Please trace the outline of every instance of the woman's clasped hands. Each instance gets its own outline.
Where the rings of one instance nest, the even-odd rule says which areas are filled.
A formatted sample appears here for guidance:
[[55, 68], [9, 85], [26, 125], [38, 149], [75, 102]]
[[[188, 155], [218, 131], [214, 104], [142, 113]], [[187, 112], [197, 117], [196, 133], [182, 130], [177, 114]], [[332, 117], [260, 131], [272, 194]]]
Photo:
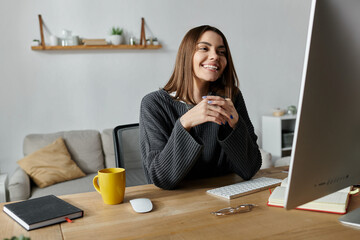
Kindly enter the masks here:
[[239, 117], [237, 112], [230, 98], [223, 98], [219, 96], [203, 96], [203, 99], [199, 103], [180, 118], [180, 122], [188, 132], [191, 128], [206, 122], [213, 122], [222, 125], [229, 124], [233, 128], [235, 127], [238, 121]]

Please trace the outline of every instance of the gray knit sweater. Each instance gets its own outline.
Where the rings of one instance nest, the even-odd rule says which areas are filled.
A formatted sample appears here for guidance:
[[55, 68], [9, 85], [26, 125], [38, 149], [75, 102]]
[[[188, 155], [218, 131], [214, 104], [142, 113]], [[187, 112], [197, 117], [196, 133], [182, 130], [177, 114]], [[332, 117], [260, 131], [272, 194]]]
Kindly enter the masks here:
[[239, 120], [237, 125], [234, 130], [227, 124], [223, 126], [210, 122], [204, 123], [193, 128], [188, 132], [184, 129], [179, 120], [182, 115], [186, 113], [191, 106], [179, 101], [174, 100], [165, 90], [159, 90], [146, 95], [142, 100], [140, 112], [140, 142], [142, 159], [146, 177], [149, 183], [153, 183], [157, 186], [164, 189], [174, 189], [184, 179], [193, 178], [212, 177], [234, 172], [245, 180], [251, 179], [260, 168], [261, 164], [261, 157], [258, 145], [256, 144], [257, 137], [254, 132], [253, 126], [249, 118], [243, 98], [240, 92], [234, 103], [236, 109], [239, 115]]

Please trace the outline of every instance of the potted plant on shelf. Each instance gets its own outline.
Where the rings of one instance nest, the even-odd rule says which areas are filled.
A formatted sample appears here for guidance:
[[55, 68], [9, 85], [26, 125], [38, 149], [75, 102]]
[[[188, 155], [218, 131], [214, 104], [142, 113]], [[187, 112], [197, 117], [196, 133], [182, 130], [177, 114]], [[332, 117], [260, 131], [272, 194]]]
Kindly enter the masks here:
[[31, 44], [31, 46], [40, 46], [41, 45], [40, 40], [36, 39], [34, 39]]
[[122, 29], [118, 27], [112, 27], [111, 32], [111, 36], [109, 38], [111, 44], [114, 45], [120, 45], [122, 42], [123, 38], [122, 33], [123, 33], [123, 29]]

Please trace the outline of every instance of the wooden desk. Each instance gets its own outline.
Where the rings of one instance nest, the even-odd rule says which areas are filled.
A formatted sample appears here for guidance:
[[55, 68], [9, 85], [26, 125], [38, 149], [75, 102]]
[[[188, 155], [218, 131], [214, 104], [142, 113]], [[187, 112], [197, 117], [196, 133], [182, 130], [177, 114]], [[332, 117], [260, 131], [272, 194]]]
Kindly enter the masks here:
[[[241, 181], [239, 177], [232, 175], [224, 177], [200, 180], [186, 183], [181, 189], [169, 191], [162, 190], [152, 185], [147, 185], [127, 188], [124, 203], [116, 205], [107, 205], [103, 203], [100, 195], [96, 192], [60, 196], [65, 200], [84, 210], [85, 215], [82, 219], [77, 219], [72, 223], [63, 223], [27, 232], [2, 211], [0, 215], [0, 238], [23, 234], [33, 240], [44, 239], [353, 239], [359, 235], [360, 231], [342, 225], [337, 221], [340, 215], [297, 210], [288, 211], [282, 208], [270, 207], [266, 205], [269, 195], [269, 191], [264, 191], [234, 199], [229, 201], [206, 194], [206, 190], [216, 187]], [[225, 216], [216, 216], [209, 212], [226, 207], [239, 205], [244, 203], [253, 203], [259, 205], [250, 212]], [[154, 208], [152, 212], [144, 214], [138, 214], [133, 211], [128, 200], [141, 197], [150, 198], [153, 202]], [[283, 168], [264, 169], [258, 173], [256, 177], [265, 176], [283, 178], [288, 174], [282, 173]], [[360, 197], [356, 196], [351, 199], [349, 210], [360, 207]]]

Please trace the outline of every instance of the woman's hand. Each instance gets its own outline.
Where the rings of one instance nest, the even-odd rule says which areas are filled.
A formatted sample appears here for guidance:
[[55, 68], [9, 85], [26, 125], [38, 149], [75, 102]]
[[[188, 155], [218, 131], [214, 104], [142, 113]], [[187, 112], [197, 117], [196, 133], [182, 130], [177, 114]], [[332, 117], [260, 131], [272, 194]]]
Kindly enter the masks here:
[[190, 110], [179, 119], [184, 128], [188, 131], [192, 128], [205, 122], [213, 122], [222, 125], [229, 123], [230, 127], [234, 128], [238, 121], [238, 114], [232, 102], [229, 98], [224, 99], [224, 98], [217, 96], [207, 96], [193, 108]]
[[224, 98], [216, 96], [207, 96], [206, 98], [209, 102], [209, 104], [218, 108], [218, 112], [221, 113], [225, 120], [224, 125], [226, 122], [231, 126], [229, 127], [235, 128], [236, 125], [238, 121], [239, 117], [238, 113], [233, 104], [232, 100], [229, 98]]

